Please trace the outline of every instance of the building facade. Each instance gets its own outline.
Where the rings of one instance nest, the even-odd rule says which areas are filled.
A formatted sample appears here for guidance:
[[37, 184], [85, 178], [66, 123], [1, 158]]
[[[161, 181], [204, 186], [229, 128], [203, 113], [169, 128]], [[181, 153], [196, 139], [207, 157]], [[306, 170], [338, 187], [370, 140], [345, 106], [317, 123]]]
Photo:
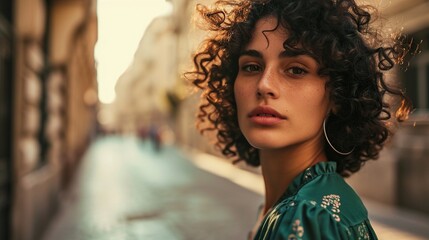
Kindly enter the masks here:
[[95, 121], [96, 91], [97, 87], [93, 52], [97, 36], [96, 0], [7, 0], [0, 3], [0, 109], [1, 128], [0, 151], [0, 239], [39, 239], [57, 209], [62, 191], [66, 189], [67, 185], [77, 166], [81, 155], [90, 141]]

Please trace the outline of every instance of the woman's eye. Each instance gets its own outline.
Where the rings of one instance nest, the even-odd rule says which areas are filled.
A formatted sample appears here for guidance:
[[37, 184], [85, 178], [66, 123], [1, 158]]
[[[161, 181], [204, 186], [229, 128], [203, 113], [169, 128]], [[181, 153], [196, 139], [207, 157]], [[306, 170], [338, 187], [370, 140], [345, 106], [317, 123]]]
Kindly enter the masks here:
[[300, 67], [292, 67], [288, 69], [287, 68], [287, 72], [290, 74], [295, 75], [303, 75], [307, 73], [308, 73], [308, 71]]
[[257, 72], [261, 71], [261, 67], [259, 65], [253, 64], [247, 64], [249, 65], [244, 65], [241, 69], [246, 72]]

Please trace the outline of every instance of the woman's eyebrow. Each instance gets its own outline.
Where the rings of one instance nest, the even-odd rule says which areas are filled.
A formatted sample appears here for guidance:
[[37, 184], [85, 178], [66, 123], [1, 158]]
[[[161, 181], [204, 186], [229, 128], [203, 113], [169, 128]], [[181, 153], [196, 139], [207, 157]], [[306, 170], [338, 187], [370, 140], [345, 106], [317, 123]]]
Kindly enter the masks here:
[[315, 62], [319, 64], [319, 62], [315, 56], [310, 52], [306, 51], [282, 51], [279, 55], [278, 57], [281, 58], [301, 58], [301, 57], [305, 59], [305, 58], [314, 60]]
[[[311, 54], [305, 51], [281, 51], [278, 56], [279, 58], [292, 57], [301, 57], [299, 56], [314, 58]], [[253, 49], [248, 49], [250, 50], [244, 50], [244, 51], [240, 53], [239, 57], [246, 56], [254, 57], [263, 59], [263, 54], [258, 51]]]
[[280, 53], [278, 57], [280, 58], [289, 57], [296, 57], [303, 56], [313, 58], [308, 52], [304, 51], [283, 51], [281, 52]]
[[263, 58], [262, 54], [259, 51], [251, 49], [250, 50], [246, 50], [240, 53], [239, 57], [245, 56], [249, 56], [259, 58], [263, 59], [261, 58]]

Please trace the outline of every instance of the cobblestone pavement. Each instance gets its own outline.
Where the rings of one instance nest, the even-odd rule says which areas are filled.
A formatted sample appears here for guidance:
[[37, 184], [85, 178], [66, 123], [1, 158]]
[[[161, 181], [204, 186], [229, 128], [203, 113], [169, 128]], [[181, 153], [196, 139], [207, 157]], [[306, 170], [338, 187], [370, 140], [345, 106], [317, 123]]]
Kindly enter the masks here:
[[[61, 209], [42, 240], [129, 240], [134, 239], [155, 240], [207, 240], [216, 239], [235, 240], [246, 239], [247, 232], [254, 224], [257, 206], [262, 202], [263, 183], [259, 175], [242, 170], [211, 155], [180, 151], [172, 147], [166, 147], [157, 153], [150, 142], [142, 142], [134, 137], [111, 137], [100, 138], [92, 145], [82, 161], [82, 165], [71, 190], [65, 195]], [[377, 210], [372, 222], [380, 239], [404, 239], [408, 240], [429, 239], [429, 234], [422, 229], [427, 222], [417, 221], [413, 222], [400, 220], [398, 212], [381, 211], [378, 205], [369, 203], [369, 212]], [[419, 235], [415, 234], [410, 226], [418, 227]]]

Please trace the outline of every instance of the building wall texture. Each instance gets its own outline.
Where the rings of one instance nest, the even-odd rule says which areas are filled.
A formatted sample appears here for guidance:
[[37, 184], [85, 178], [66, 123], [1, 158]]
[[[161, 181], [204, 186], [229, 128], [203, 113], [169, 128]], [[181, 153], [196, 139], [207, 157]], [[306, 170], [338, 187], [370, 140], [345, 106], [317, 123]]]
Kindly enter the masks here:
[[14, 32], [15, 46], [14, 50], [15, 62], [14, 81], [13, 146], [13, 170], [12, 185], [13, 191], [11, 225], [11, 239], [22, 240], [38, 239], [42, 234], [58, 206], [61, 192], [66, 189], [67, 184], [79, 162], [80, 157], [91, 139], [91, 134], [95, 121], [96, 91], [97, 87], [93, 51], [97, 36], [96, 2], [92, 0], [54, 0], [50, 1], [38, 0], [15, 0], [14, 5]]

